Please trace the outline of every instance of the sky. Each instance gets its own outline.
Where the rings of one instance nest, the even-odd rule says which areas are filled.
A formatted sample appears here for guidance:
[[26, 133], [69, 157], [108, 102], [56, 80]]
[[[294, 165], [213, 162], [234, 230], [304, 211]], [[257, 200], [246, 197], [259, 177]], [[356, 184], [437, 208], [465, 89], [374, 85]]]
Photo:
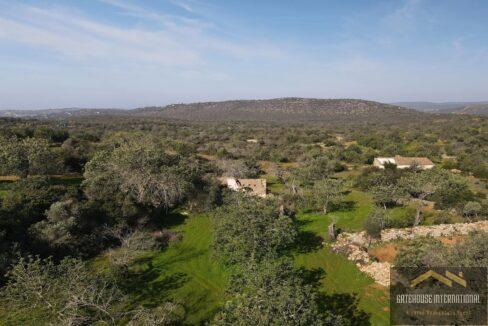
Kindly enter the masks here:
[[385, 102], [408, 101], [488, 101], [488, 0], [387, 0], [383, 1], [321, 0], [17, 0], [0, 0], [0, 109], [34, 109], [80, 107], [107, 108], [130, 108], [202, 101], [287, 97], [344, 98], [359, 98]]

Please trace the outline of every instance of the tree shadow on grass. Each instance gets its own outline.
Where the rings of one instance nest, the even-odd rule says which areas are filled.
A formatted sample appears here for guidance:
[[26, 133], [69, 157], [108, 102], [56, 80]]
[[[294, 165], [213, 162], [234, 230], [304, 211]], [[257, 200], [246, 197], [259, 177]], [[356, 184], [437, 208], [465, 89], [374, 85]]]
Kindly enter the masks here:
[[361, 326], [366, 325], [371, 325], [370, 320], [371, 315], [358, 307], [359, 303], [359, 296], [355, 293], [337, 293], [327, 294], [319, 292], [322, 279], [326, 277], [326, 272], [321, 268], [308, 269], [300, 268], [300, 273], [304, 283], [313, 286], [318, 293], [317, 301], [319, 306], [319, 311], [324, 314], [341, 315], [347, 322], [344, 324]]
[[134, 302], [142, 302], [148, 306], [156, 306], [167, 300], [171, 291], [179, 288], [188, 282], [189, 278], [186, 273], [179, 272], [169, 275], [161, 277], [162, 272], [159, 267], [155, 267], [151, 261], [147, 262], [148, 268], [142, 272], [133, 272], [128, 274], [124, 283], [124, 290], [133, 297]]
[[322, 248], [322, 244], [324, 239], [313, 232], [307, 231], [300, 231], [297, 236], [297, 238], [294, 244], [293, 250], [298, 253], [307, 253], [311, 252], [316, 251]]
[[186, 219], [188, 216], [185, 215], [178, 212], [171, 211], [166, 213], [164, 210], [160, 210], [153, 215], [155, 215], [153, 219], [154, 226], [160, 229], [166, 229], [174, 227], [183, 224]]
[[370, 319], [371, 315], [358, 307], [359, 301], [358, 295], [355, 293], [352, 294], [346, 293], [322, 294], [322, 293], [318, 296], [319, 310], [324, 313], [330, 312], [335, 315], [340, 315], [349, 322], [346, 324], [360, 326], [367, 325], [371, 325]]
[[353, 210], [357, 207], [357, 203], [354, 201], [341, 201], [341, 202], [331, 205], [334, 211], [351, 211]]
[[320, 286], [320, 281], [325, 277], [326, 273], [324, 269], [319, 267], [317, 268], [307, 269], [303, 267], [301, 267], [300, 269], [299, 267], [299, 272], [304, 283], [310, 285], [311, 285], [317, 289], [317, 291]]

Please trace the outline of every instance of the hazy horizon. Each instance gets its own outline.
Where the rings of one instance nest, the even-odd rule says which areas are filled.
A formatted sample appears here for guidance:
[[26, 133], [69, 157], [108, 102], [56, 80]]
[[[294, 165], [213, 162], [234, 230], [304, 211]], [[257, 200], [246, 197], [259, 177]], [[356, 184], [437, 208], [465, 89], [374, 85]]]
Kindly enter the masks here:
[[98, 0], [81, 2], [54, 0], [24, 0], [15, 2], [0, 0], [0, 110], [74, 108], [120, 108], [124, 109], [171, 104], [242, 99], [263, 99], [289, 97], [328, 98], [355, 98], [389, 103], [400, 102], [485, 102], [488, 82], [488, 3], [480, 0], [464, 1], [436, 1], [420, 0], [345, 2], [333, 1], [204, 1], [196, 0]]
[[[130, 110], [147, 107], [162, 107], [174, 104], [189, 104], [203, 102], [221, 102], [237, 100], [237, 101], [242, 100], [244, 101], [249, 100], [267, 100], [278, 99], [276, 98], [251, 98], [247, 99], [241, 98], [237, 98], [235, 99], [211, 100], [205, 101], [183, 102], [177, 102], [162, 104], [151, 105], [130, 107], [104, 107], [100, 106], [84, 107], [69, 106], [65, 107], [48, 107], [26, 108], [4, 108], [0, 107], [0, 111], [24, 111], [47, 110], [81, 110], [85, 109], [102, 110]], [[395, 105], [399, 105], [402, 103], [408, 103], [412, 104], [419, 103], [427, 103], [436, 105], [457, 104], [484, 104], [488, 103], [488, 101], [448, 101], [444, 102], [422, 101], [402, 101], [384, 102], [373, 100], [368, 100], [387, 104]], [[316, 98], [314, 99], [326, 99], [326, 98]], [[345, 99], [355, 99], [353, 98], [342, 98]], [[368, 99], [358, 99], [361, 100], [366, 100]], [[282, 98], [288, 98], [286, 97], [279, 97]], [[333, 98], [327, 98], [328, 100]]]

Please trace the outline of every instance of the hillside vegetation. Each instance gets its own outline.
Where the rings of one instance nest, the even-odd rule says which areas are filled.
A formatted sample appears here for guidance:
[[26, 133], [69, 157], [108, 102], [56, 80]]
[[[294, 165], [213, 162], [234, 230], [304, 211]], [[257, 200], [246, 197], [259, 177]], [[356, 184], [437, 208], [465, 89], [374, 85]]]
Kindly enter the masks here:
[[14, 110], [0, 111], [0, 117], [14, 117], [52, 119], [77, 119], [81, 118], [96, 119], [112, 118], [116, 117], [128, 119], [139, 118], [148, 118], [153, 119], [216, 122], [245, 122], [306, 123], [315, 122], [333, 124], [382, 123], [393, 123], [418, 121], [435, 116], [393, 105], [356, 99], [318, 99], [296, 98], [278, 98], [280, 99], [256, 100], [239, 100], [215, 102], [180, 104], [173, 104], [162, 107], [149, 107], [130, 110], [106, 109], [59, 109], [30, 111]]
[[195, 121], [253, 121], [276, 122], [388, 122], [402, 120], [416, 120], [422, 117], [420, 113], [397, 106], [377, 102], [353, 99], [317, 99], [295, 98], [280, 98], [282, 99], [259, 100], [241, 100], [218, 102], [211, 102], [187, 104], [175, 104], [160, 108], [154, 107], [135, 110], [137, 115], [162, 117], [172, 119]]
[[[383, 229], [488, 220], [488, 159], [487, 143], [488, 117], [464, 115], [412, 113], [425, 118], [415, 121], [401, 120], [404, 109], [351, 100], [350, 123], [319, 123], [219, 122], [170, 121], [157, 115], [160, 109], [136, 110], [140, 116], [73, 116], [69, 119], [26, 119], [0, 118], [0, 325], [342, 325], [389, 325], [388, 289], [376, 283], [342, 252], [332, 251], [332, 242], [339, 232], [366, 231], [370, 237], [378, 237]], [[432, 261], [430, 254], [449, 262], [465, 251], [464, 265], [487, 265], [488, 241], [469, 235], [462, 247], [440, 252], [428, 242], [406, 246], [397, 253], [403, 264]], [[382, 170], [371, 166], [375, 156], [427, 156], [436, 166], [433, 170], [399, 169], [392, 165]], [[267, 199], [231, 191], [220, 183], [223, 177], [267, 179]], [[395, 112], [395, 123], [383, 124], [369, 120], [366, 112]], [[290, 107], [288, 118], [313, 106], [297, 105], [281, 106], [280, 111]], [[330, 109], [309, 109], [315, 116], [337, 111], [331, 103]], [[426, 199], [434, 207], [417, 204]], [[315, 100], [283, 99], [294, 102]]]
[[447, 102], [443, 103], [425, 102], [400, 102], [391, 104], [398, 105], [404, 107], [422, 112], [441, 113], [468, 114], [473, 115], [488, 115], [488, 102]]

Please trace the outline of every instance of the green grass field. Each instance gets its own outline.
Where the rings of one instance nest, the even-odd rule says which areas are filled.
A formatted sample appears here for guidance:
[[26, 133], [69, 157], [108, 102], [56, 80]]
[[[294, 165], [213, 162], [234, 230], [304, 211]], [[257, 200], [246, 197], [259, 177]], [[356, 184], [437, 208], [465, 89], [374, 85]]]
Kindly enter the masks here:
[[225, 300], [225, 290], [227, 286], [228, 273], [211, 254], [212, 232], [212, 224], [209, 217], [205, 215], [190, 216], [181, 224], [171, 229], [175, 231], [183, 231], [184, 237], [181, 242], [171, 245], [166, 249], [139, 262], [135, 268], [143, 271], [139, 280], [130, 286], [133, 300], [147, 305], [158, 304], [169, 299], [181, 303], [185, 307], [186, 317], [185, 323], [196, 324], [206, 321], [214, 315], [215, 311]]
[[[222, 266], [212, 254], [212, 219], [206, 215], [195, 215], [189, 216], [175, 215], [175, 222], [169, 228], [174, 231], [181, 231], [184, 236], [181, 242], [175, 243], [160, 251], [141, 258], [131, 269], [135, 274], [135, 280], [126, 286], [132, 302], [149, 306], [156, 305], [169, 300], [181, 303], [185, 310], [185, 324], [201, 324], [211, 319], [217, 310], [226, 300], [226, 291], [230, 271]], [[363, 221], [373, 208], [371, 197], [363, 192], [353, 190], [346, 196], [346, 200], [351, 202], [350, 208], [331, 212], [326, 215], [313, 213], [302, 213], [297, 215], [301, 240], [305, 245], [293, 253], [297, 266], [309, 269], [322, 269], [325, 273], [320, 281], [321, 291], [327, 294], [357, 294], [359, 301], [359, 308], [370, 314], [372, 325], [388, 325], [388, 299], [386, 290], [376, 284], [366, 275], [358, 270], [356, 266], [344, 257], [331, 252], [327, 244], [322, 244], [327, 232], [327, 227], [333, 219], [341, 229], [354, 231], [361, 229]], [[100, 271], [107, 267], [107, 260], [102, 256], [93, 261], [93, 266]], [[5, 187], [0, 190], [8, 191]]]
[[[308, 269], [315, 269], [319, 268], [325, 271], [325, 276], [321, 281], [321, 289], [324, 293], [333, 294], [340, 293], [357, 294], [359, 298], [359, 308], [372, 315], [370, 319], [373, 325], [389, 325], [388, 304], [388, 297], [387, 290], [376, 284], [365, 274], [359, 271], [356, 266], [345, 257], [331, 252], [327, 244], [322, 246], [319, 242], [319, 238], [316, 238], [316, 246], [308, 252], [296, 253], [295, 260], [298, 266]], [[308, 234], [307, 238], [320, 236], [325, 238], [328, 224], [331, 220], [330, 213], [326, 216], [317, 214], [301, 214], [297, 216], [301, 225], [300, 229], [302, 233]], [[342, 220], [337, 220], [338, 226], [360, 225], [359, 218], [351, 218], [347, 216]]]
[[[160, 303], [170, 299], [182, 303], [186, 312], [186, 324], [197, 324], [209, 320], [226, 298], [225, 291], [230, 271], [224, 269], [212, 255], [211, 249], [212, 237], [212, 224], [209, 216], [203, 215], [189, 216], [180, 224], [170, 228], [175, 231], [183, 231], [184, 237], [182, 241], [167, 248], [140, 261], [134, 268], [141, 273], [139, 279], [129, 286], [133, 300], [148, 305]], [[353, 190], [345, 199], [356, 202], [352, 210], [333, 212], [326, 215], [316, 214], [301, 214], [297, 216], [301, 233], [307, 243], [307, 251], [298, 252], [294, 254], [297, 266], [313, 269], [320, 268], [326, 272], [321, 282], [323, 292], [329, 294], [357, 294], [360, 300], [359, 307], [371, 315], [371, 322], [375, 325], [388, 325], [387, 298], [386, 291], [357, 269], [355, 265], [342, 256], [332, 253], [327, 246], [322, 246], [322, 240], [312, 243], [320, 236], [325, 236], [328, 224], [335, 218], [339, 227], [350, 230], [357, 230], [361, 228], [363, 220], [372, 209], [371, 199], [367, 194]]]
[[326, 293], [340, 293], [357, 294], [360, 300], [359, 307], [371, 315], [371, 321], [373, 325], [388, 325], [389, 321], [388, 308], [388, 294], [386, 289], [374, 283], [374, 281], [365, 274], [359, 271], [356, 266], [345, 257], [331, 252], [329, 246], [320, 244], [327, 237], [327, 227], [334, 220], [338, 227], [345, 231], [357, 231], [362, 229], [363, 221], [374, 208], [370, 194], [355, 190], [353, 190], [346, 196], [345, 200], [351, 202], [351, 208], [338, 211], [334, 211], [327, 214], [306, 213], [298, 214], [297, 218], [300, 225], [301, 236], [311, 242], [315, 242], [315, 246], [307, 252], [296, 253], [295, 258], [297, 265], [309, 269], [322, 268], [325, 272], [325, 277], [321, 280], [322, 290]]

